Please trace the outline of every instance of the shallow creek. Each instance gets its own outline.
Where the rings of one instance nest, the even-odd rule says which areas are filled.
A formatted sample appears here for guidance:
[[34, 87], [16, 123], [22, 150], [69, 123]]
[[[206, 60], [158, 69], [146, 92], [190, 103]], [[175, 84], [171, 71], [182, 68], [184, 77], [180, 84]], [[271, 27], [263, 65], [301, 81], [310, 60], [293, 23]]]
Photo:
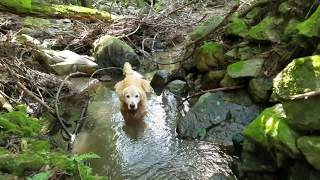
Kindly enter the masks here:
[[118, 98], [113, 89], [113, 84], [106, 85], [100, 84], [96, 89], [89, 104], [86, 121], [75, 145], [73, 151], [75, 153], [93, 152], [99, 155], [100, 159], [91, 160], [90, 164], [93, 169], [94, 173], [107, 176], [110, 179], [207, 179], [216, 174], [225, 175], [232, 173], [227, 163], [232, 158], [225, 154], [219, 146], [210, 142], [182, 140], [178, 138], [175, 130], [176, 126], [176, 121], [179, 116], [179, 113], [176, 108], [178, 103], [174, 95], [165, 90], [160, 96], [151, 95], [149, 102], [148, 113], [144, 122], [133, 127], [125, 125], [123, 118], [119, 110], [119, 103]]

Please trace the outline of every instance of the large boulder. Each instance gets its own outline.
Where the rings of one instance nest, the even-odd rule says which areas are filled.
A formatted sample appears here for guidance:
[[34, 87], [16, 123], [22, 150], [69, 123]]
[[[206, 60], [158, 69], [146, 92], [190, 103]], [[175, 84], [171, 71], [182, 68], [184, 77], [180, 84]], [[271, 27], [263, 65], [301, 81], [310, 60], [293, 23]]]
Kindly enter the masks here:
[[301, 58], [293, 60], [283, 71], [278, 74], [274, 80], [274, 87], [273, 92], [281, 101], [288, 119], [288, 124], [296, 129], [303, 130], [320, 130], [320, 118], [319, 114], [320, 98], [319, 96], [315, 96], [301, 99], [291, 100], [298, 95], [310, 92], [317, 91], [320, 89], [320, 55], [316, 55], [314, 56]]
[[177, 127], [177, 131], [182, 138], [192, 138], [190, 139], [198, 138], [207, 140], [222, 144], [227, 146], [232, 145], [232, 137], [234, 134], [242, 132], [243, 128], [253, 119], [258, 115], [259, 111], [259, 107], [253, 104], [252, 103], [248, 95], [242, 91], [237, 92], [230, 92], [226, 93], [222, 92], [212, 93], [207, 93], [201, 96], [198, 101], [190, 110], [186, 115], [186, 116], [179, 119]]
[[266, 150], [270, 151], [274, 149], [283, 152], [291, 157], [295, 157], [299, 155], [299, 151], [296, 144], [296, 141], [299, 136], [300, 135], [290, 128], [286, 122], [286, 117], [282, 106], [283, 105], [279, 104], [272, 107], [266, 109], [253, 121], [244, 129], [243, 133], [245, 137], [265, 148]]
[[320, 170], [320, 137], [318, 136], [305, 136], [298, 139], [297, 144], [302, 153], [306, 159], [312, 166], [318, 170]]
[[138, 56], [135, 52], [129, 45], [117, 38], [109, 35], [106, 35], [99, 38], [99, 39], [94, 42], [94, 57], [96, 61], [100, 68], [110, 67], [112, 66], [121, 68], [125, 62], [129, 62], [133, 66], [139, 67], [140, 66], [140, 62]]
[[202, 72], [205, 72], [210, 70], [210, 69], [219, 67], [224, 65], [224, 51], [222, 47], [219, 43], [215, 42], [206, 42], [206, 43], [196, 50], [195, 54], [194, 52], [193, 60], [196, 65], [197, 69]]
[[265, 59], [250, 59], [252, 60], [241, 61], [231, 64], [227, 67], [227, 71], [228, 75], [232, 78], [249, 77], [257, 77], [261, 74], [261, 70], [263, 66], [264, 60]]

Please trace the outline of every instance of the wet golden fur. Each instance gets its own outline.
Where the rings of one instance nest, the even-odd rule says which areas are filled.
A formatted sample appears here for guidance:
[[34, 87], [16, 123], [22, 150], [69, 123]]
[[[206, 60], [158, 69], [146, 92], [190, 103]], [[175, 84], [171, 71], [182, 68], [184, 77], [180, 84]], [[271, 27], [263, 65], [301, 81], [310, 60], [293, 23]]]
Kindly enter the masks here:
[[[128, 122], [142, 121], [146, 113], [147, 99], [147, 93], [151, 92], [152, 90], [149, 81], [142, 79], [142, 74], [141, 76], [138, 72], [134, 71], [129, 63], [125, 63], [123, 68], [123, 72], [125, 76], [125, 77], [122, 81], [118, 82], [115, 86], [115, 90], [119, 98], [121, 104], [120, 105], [120, 110], [122, 114], [125, 121]], [[126, 96], [125, 93], [133, 94], [138, 92], [139, 96], [139, 101], [136, 102], [137, 109], [132, 110], [132, 108], [130, 111], [130, 105], [127, 103], [128, 101]]]

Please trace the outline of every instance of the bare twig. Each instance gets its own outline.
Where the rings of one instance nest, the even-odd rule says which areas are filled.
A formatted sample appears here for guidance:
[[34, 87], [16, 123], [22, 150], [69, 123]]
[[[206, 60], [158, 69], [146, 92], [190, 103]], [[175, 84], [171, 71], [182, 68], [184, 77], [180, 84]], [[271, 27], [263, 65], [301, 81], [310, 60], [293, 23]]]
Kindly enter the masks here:
[[48, 106], [45, 102], [40, 99], [40, 98], [33, 94], [33, 92], [32, 92], [26, 88], [23, 84], [18, 81], [17, 84], [19, 88], [25, 92], [25, 93], [38, 102], [49, 111], [49, 112], [54, 113], [53, 109]]

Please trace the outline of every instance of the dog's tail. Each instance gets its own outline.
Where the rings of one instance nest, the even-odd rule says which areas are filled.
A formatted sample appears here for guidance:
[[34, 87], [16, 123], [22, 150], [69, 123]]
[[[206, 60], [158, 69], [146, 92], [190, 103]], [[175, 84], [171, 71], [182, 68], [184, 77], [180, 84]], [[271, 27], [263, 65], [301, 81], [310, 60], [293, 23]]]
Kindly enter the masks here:
[[130, 63], [129, 62], [125, 62], [124, 66], [123, 67], [123, 74], [126, 76], [130, 75], [134, 75], [140, 78], [144, 77], [139, 73], [133, 70], [133, 69]]

